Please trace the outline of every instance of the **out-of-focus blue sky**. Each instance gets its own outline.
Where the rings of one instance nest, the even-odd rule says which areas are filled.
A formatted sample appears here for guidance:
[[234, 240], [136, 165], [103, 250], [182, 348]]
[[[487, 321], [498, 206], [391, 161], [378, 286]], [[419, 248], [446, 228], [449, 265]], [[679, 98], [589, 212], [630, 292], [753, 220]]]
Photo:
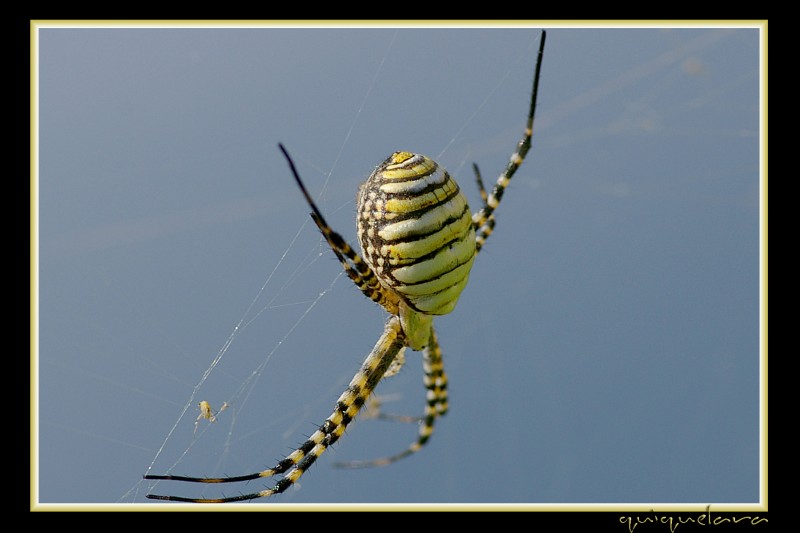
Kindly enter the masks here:
[[[541, 27], [448, 28], [102, 27], [38, 28], [38, 212], [39, 216], [38, 499], [44, 503], [143, 503], [145, 492], [212, 497], [257, 491], [266, 481], [229, 486], [142, 482], [142, 474], [239, 475], [270, 467], [309, 435], [326, 416], [381, 332], [385, 315], [350, 283], [318, 235], [276, 144], [284, 142], [330, 223], [355, 245], [354, 200], [358, 184], [394, 149], [427, 153], [449, 169], [478, 206], [470, 163], [478, 162], [487, 181], [499, 173], [522, 132]], [[497, 214], [497, 224], [455, 312], [436, 321], [450, 383], [451, 409], [423, 451], [391, 467], [351, 471], [332, 468], [335, 461], [380, 457], [400, 451], [416, 437], [414, 424], [359, 419], [295, 486], [269, 503], [681, 503], [756, 502], [759, 498], [759, 29], [695, 26], [680, 28], [548, 28], [533, 149], [511, 185]], [[379, 385], [386, 413], [420, 414], [424, 401], [419, 355], [409, 351], [403, 372]], [[195, 424], [199, 400], [231, 405], [212, 423]]]

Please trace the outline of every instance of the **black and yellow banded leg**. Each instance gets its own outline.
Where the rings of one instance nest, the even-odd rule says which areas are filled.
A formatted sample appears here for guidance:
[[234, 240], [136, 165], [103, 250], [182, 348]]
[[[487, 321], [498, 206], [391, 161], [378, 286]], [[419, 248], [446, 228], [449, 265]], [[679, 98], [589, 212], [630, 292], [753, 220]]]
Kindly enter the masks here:
[[[417, 440], [400, 453], [387, 457], [369, 460], [360, 460], [334, 463], [334, 466], [342, 468], [364, 468], [382, 466], [396, 462], [420, 450], [428, 441], [433, 433], [435, 420], [447, 413], [448, 407], [447, 377], [444, 370], [442, 355], [435, 332], [432, 332], [428, 346], [423, 350], [423, 380], [426, 390], [426, 404], [423, 416], [415, 419], [420, 425]], [[402, 418], [395, 415], [383, 415], [387, 419], [398, 419]]]
[[308, 192], [297, 170], [293, 161], [285, 147], [279, 143], [279, 147], [286, 158], [292, 173], [304, 197], [312, 210], [311, 217], [326, 240], [347, 274], [363, 294], [386, 309], [391, 314], [397, 314], [399, 298], [385, 290], [374, 273], [359, 255], [347, 242], [341, 235], [330, 227], [319, 209]]
[[[540, 73], [546, 37], [546, 33], [542, 32], [536, 63], [533, 86], [527, 120], [522, 139], [518, 143], [517, 147], [510, 157], [505, 169], [498, 178], [490, 194], [484, 198], [485, 192], [481, 193], [484, 204], [482, 208], [473, 215], [473, 222], [476, 233], [476, 251], [479, 252], [494, 228], [494, 211], [499, 205], [503, 195], [511, 179], [524, 160], [531, 147]], [[480, 189], [484, 189], [478, 169], [474, 166]]]
[[399, 352], [404, 349], [406, 340], [398, 318], [393, 316], [388, 321], [382, 335], [344, 392], [337, 401], [333, 412], [325, 421], [301, 446], [272, 468], [253, 474], [242, 476], [215, 478], [202, 478], [172, 475], [145, 475], [144, 479], [213, 483], [229, 483], [245, 481], [268, 477], [286, 473], [274, 486], [257, 492], [238, 496], [208, 499], [148, 494], [146, 498], [162, 500], [197, 503], [224, 503], [250, 500], [265, 497], [284, 492], [289, 486], [297, 482], [322, 454], [343, 435], [348, 425], [355, 417], [377, 385]]
[[[483, 223], [480, 227], [476, 227], [476, 248], [478, 251], [485, 241], [491, 234], [495, 228], [496, 220], [493, 212]], [[473, 167], [479, 192], [482, 202], [482, 209], [488, 207], [488, 195], [477, 164], [473, 162]]]

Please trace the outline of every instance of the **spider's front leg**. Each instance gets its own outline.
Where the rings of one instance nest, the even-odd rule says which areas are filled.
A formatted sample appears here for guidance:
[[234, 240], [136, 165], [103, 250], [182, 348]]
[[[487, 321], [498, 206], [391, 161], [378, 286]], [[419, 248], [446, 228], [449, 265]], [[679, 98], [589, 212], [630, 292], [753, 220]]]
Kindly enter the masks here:
[[[334, 463], [334, 466], [342, 468], [364, 468], [388, 465], [406, 457], [418, 451], [425, 445], [432, 435], [436, 419], [446, 414], [448, 409], [447, 377], [444, 370], [442, 354], [435, 331], [431, 329], [430, 339], [423, 352], [423, 381], [426, 391], [426, 403], [423, 416], [415, 419], [420, 425], [417, 439], [403, 451], [394, 455], [377, 459], [340, 462]], [[406, 418], [393, 415], [387, 415], [383, 418], [392, 419]]]
[[303, 475], [325, 451], [343, 435], [349, 423], [354, 419], [394, 360], [406, 348], [407, 340], [397, 317], [392, 316], [388, 321], [380, 338], [346, 389], [338, 398], [333, 412], [303, 444], [272, 468], [264, 471], [242, 476], [218, 478], [203, 478], [169, 475], [146, 475], [144, 479], [181, 481], [207, 483], [225, 483], [247, 481], [286, 473], [276, 484], [269, 488], [256, 492], [238, 496], [212, 499], [189, 498], [148, 494], [147, 498], [151, 499], [197, 503], [223, 503], [244, 501], [271, 496], [283, 492]]

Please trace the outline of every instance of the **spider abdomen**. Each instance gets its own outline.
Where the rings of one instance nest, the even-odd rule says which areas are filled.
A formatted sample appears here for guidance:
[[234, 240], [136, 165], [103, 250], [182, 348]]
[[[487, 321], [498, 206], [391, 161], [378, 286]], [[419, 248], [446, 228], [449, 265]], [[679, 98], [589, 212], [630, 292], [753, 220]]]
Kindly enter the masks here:
[[358, 196], [358, 238], [366, 261], [384, 286], [394, 291], [414, 310], [431, 315], [446, 314], [453, 310], [462, 291], [466, 285], [476, 252], [474, 223], [466, 198], [450, 175], [434, 161], [426, 156], [404, 152], [396, 152], [378, 166], [361, 187]]

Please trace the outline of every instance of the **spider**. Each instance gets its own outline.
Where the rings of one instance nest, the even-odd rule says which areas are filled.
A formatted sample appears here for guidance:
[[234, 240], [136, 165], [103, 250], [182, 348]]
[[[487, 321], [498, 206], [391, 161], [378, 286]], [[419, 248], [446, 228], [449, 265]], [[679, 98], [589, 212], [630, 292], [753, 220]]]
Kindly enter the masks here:
[[426, 156], [403, 151], [395, 152], [379, 165], [360, 188], [357, 197], [357, 235], [362, 251], [361, 256], [330, 226], [308, 192], [286, 148], [278, 144], [311, 211], [311, 216], [347, 274], [363, 294], [384, 308], [389, 314], [383, 333], [335, 405], [333, 412], [305, 442], [270, 469], [239, 476], [208, 478], [173, 475], [145, 475], [144, 479], [212, 483], [232, 483], [283, 475], [271, 487], [243, 495], [209, 499], [147, 494], [150, 499], [198, 503], [222, 503], [252, 500], [282, 493], [302, 476], [330, 446], [339, 440], [382, 378], [397, 372], [407, 348], [421, 352], [427, 400], [416, 440], [400, 453], [379, 459], [341, 463], [346, 467], [355, 468], [388, 465], [419, 451], [431, 437], [436, 419], [448, 411], [447, 378], [443, 367], [442, 354], [433, 325], [434, 316], [450, 313], [456, 305], [476, 256], [495, 227], [495, 211], [510, 180], [522, 163], [531, 146], [534, 117], [546, 32], [542, 31], [535, 69], [529, 110], [523, 136], [489, 194], [485, 188], [477, 165], [473, 165], [482, 202], [482, 208], [472, 215], [464, 195], [445, 169]]
[[216, 422], [216, 417], [226, 409], [228, 408], [228, 403], [224, 402], [219, 411], [215, 412], [208, 401], [203, 400], [198, 403], [198, 406], [200, 413], [196, 419], [194, 429], [194, 434], [196, 435], [201, 420], [205, 419], [212, 423]]

